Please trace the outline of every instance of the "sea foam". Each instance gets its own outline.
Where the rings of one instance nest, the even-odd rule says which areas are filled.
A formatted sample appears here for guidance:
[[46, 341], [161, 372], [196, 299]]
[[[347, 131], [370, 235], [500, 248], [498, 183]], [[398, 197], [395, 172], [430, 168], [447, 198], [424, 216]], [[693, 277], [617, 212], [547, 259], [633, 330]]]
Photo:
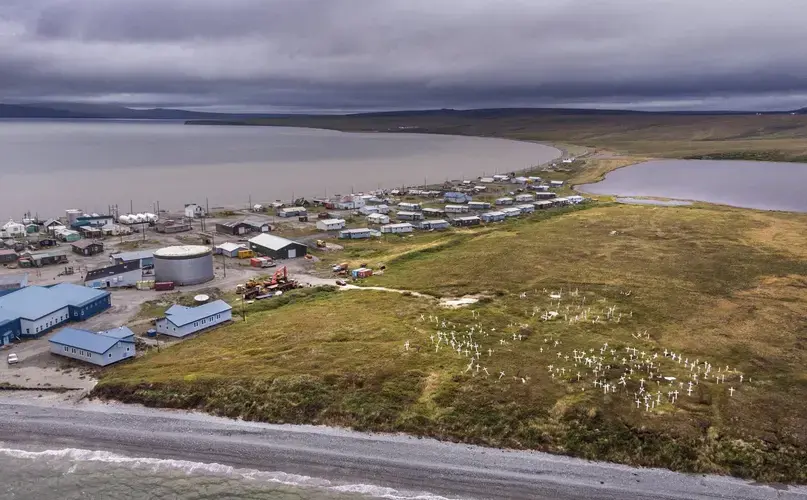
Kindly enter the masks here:
[[269, 472], [252, 469], [242, 469], [216, 463], [207, 463], [182, 460], [141, 457], [131, 457], [107, 451], [68, 448], [51, 450], [33, 451], [0, 447], [0, 455], [19, 459], [38, 460], [60, 459], [74, 462], [67, 473], [73, 473], [81, 462], [93, 462], [148, 469], [155, 472], [162, 471], [180, 471], [190, 474], [207, 474], [225, 476], [235, 476], [247, 480], [260, 481], [294, 487], [326, 489], [338, 493], [349, 493], [358, 494], [372, 498], [382, 498], [394, 500], [449, 500], [448, 498], [424, 492], [406, 492], [381, 486], [366, 484], [337, 484], [328, 480], [277, 471]]

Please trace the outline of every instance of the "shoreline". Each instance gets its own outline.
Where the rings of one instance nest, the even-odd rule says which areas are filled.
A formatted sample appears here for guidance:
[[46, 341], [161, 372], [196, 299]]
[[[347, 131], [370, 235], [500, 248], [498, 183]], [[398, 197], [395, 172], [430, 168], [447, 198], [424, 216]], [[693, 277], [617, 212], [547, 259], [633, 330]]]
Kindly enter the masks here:
[[650, 497], [661, 498], [725, 497], [750, 499], [779, 498], [807, 499], [807, 487], [767, 485], [725, 476], [680, 474], [662, 469], [643, 469], [535, 452], [493, 449], [397, 434], [362, 433], [350, 430], [317, 426], [266, 424], [227, 419], [196, 412], [146, 408], [141, 406], [87, 401], [73, 404], [0, 400], [0, 415], [9, 423], [0, 430], [0, 441], [7, 445], [89, 449], [108, 451], [138, 458], [147, 457], [219, 464], [271, 472], [279, 471], [341, 483], [360, 483], [442, 495], [484, 498], [610, 498], [637, 499]]

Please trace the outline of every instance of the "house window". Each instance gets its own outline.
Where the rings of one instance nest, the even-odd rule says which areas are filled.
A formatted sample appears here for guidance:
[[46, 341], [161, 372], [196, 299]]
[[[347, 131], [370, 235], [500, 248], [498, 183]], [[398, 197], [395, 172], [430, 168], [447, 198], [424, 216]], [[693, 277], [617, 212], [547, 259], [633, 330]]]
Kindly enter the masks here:
[[84, 350], [79, 350], [79, 354], [82, 356], [84, 356], [85, 352], [84, 354]]
[[69, 351], [69, 348], [66, 346], [64, 346], [64, 351], [67, 352]]
[[112, 357], [112, 353], [109, 353], [108, 356], [110, 359]]
[[26, 334], [30, 334], [30, 328], [26, 328]]
[[88, 353], [87, 357], [90, 358], [92, 358], [92, 353]]
[[76, 349], [74, 348], [71, 349], [71, 350], [74, 355], [76, 353]]

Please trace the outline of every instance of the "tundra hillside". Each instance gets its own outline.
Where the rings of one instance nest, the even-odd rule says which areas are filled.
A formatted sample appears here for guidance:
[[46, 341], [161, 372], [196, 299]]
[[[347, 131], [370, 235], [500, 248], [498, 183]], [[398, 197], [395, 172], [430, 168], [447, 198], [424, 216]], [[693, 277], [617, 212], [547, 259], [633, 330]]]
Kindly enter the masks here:
[[[807, 330], [807, 215], [768, 213], [698, 204], [687, 207], [628, 206], [602, 202], [538, 213], [525, 219], [474, 229], [349, 242], [341, 254], [319, 253], [324, 265], [340, 260], [387, 264], [386, 272], [362, 284], [421, 293], [350, 289], [291, 292], [276, 306], [253, 304], [246, 319], [107, 371], [93, 393], [97, 396], [164, 407], [198, 409], [221, 415], [271, 422], [322, 424], [377, 431], [394, 431], [491, 446], [542, 450], [601, 460], [695, 472], [716, 472], [776, 482], [807, 482]], [[442, 308], [440, 299], [464, 296], [479, 299], [468, 308]], [[602, 170], [601, 160], [591, 158], [586, 164], [595, 171]]]

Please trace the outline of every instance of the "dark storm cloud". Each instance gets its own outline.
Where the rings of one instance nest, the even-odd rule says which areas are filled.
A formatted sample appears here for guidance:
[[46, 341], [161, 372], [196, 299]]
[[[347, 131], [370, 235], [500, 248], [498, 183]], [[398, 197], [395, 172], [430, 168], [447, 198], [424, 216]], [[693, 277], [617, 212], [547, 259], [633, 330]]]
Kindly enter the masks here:
[[705, 106], [740, 107], [745, 103], [765, 103], [766, 107], [788, 106], [807, 93], [807, 68], [801, 54], [807, 38], [803, 33], [801, 0], [708, 0], [346, 0], [3, 0], [0, 4], [0, 95], [11, 100], [69, 99], [149, 105], [265, 107], [319, 109], [557, 105], [624, 103], [638, 106], [679, 101]]

